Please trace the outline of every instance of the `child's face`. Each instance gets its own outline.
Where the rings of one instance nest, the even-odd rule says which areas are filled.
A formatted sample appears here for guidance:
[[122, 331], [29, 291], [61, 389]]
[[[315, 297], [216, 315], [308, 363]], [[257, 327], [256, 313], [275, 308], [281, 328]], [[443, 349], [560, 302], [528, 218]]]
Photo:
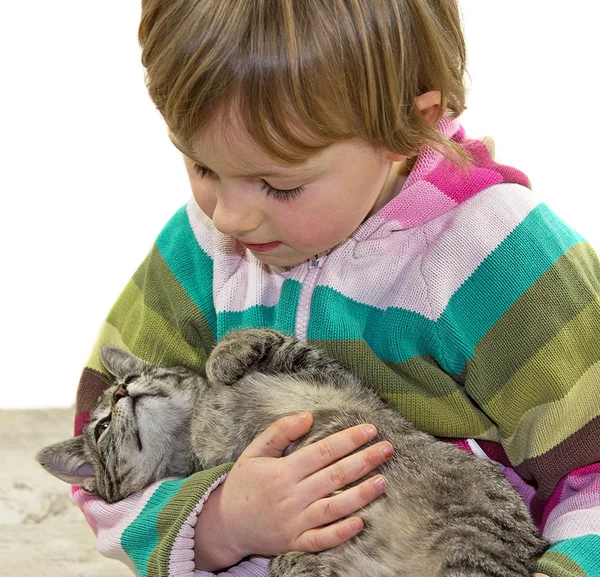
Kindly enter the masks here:
[[[376, 149], [359, 140], [351, 140], [333, 144], [301, 165], [287, 164], [275, 161], [258, 148], [241, 128], [236, 132], [215, 122], [194, 144], [195, 159], [184, 158], [196, 202], [206, 215], [212, 219], [217, 229], [238, 239], [250, 249], [256, 258], [267, 264], [280, 267], [296, 265], [343, 242], [370, 215], [392, 198], [403, 164], [398, 157]], [[289, 192], [278, 193], [268, 187]]]

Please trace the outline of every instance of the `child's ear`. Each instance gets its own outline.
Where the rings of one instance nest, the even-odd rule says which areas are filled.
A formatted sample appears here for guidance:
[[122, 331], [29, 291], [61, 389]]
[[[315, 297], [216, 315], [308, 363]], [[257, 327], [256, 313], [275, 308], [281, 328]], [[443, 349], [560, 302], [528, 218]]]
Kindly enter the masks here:
[[416, 97], [415, 102], [423, 117], [428, 123], [432, 125], [439, 119], [441, 104], [441, 91], [430, 91]]
[[93, 467], [88, 461], [84, 453], [83, 437], [79, 436], [60, 442], [50, 445], [42, 449], [36, 456], [37, 461], [51, 474], [60, 479], [70, 484], [80, 486], [90, 492], [94, 492], [96, 486]]
[[139, 375], [145, 367], [145, 363], [130, 353], [118, 348], [110, 346], [103, 346], [100, 352], [101, 361], [109, 373], [115, 377], [122, 379], [130, 375]]

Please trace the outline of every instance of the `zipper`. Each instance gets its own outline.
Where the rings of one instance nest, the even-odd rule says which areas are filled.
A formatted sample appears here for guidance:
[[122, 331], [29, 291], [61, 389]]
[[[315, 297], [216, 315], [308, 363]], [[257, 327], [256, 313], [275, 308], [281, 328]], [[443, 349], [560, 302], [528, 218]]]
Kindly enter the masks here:
[[303, 281], [298, 303], [295, 331], [295, 336], [301, 340], [306, 340], [308, 324], [310, 313], [310, 307], [314, 290], [324, 263], [329, 253], [322, 256], [317, 255], [308, 262], [307, 269], [308, 269]]

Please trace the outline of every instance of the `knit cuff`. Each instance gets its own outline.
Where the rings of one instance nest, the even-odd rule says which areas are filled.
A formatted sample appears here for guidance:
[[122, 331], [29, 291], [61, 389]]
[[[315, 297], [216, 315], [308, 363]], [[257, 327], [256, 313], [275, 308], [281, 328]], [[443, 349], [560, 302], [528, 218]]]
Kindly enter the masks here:
[[[214, 577], [215, 573], [195, 570], [194, 553], [193, 549], [194, 545], [195, 527], [198, 517], [211, 493], [224, 482], [228, 474], [227, 472], [211, 485], [201, 500], [190, 513], [174, 542], [169, 565], [169, 577]], [[269, 560], [261, 557], [253, 557], [238, 564], [227, 571], [218, 573], [218, 575], [234, 577], [268, 577]]]
[[210, 486], [196, 506], [191, 511], [174, 540], [169, 562], [169, 577], [191, 577], [198, 576], [207, 577], [213, 575], [213, 573], [201, 571], [195, 572], [194, 549], [195, 526], [199, 515], [203, 509], [204, 505], [212, 492], [223, 483], [229, 473], [226, 473], [220, 477]]

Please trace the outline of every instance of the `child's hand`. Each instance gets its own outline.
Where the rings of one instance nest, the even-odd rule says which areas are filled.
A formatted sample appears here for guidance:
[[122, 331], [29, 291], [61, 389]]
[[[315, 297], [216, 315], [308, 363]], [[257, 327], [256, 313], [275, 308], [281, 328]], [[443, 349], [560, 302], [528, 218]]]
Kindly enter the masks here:
[[[371, 502], [384, 491], [384, 478], [378, 475], [336, 495], [332, 494], [369, 473], [392, 455], [392, 446], [386, 442], [378, 443], [355, 454], [351, 453], [375, 437], [376, 432], [373, 426], [362, 425], [340, 432], [283, 457], [283, 453], [290, 443], [307, 433], [312, 423], [312, 415], [307, 414], [284, 417], [269, 427], [247, 447], [234, 466], [225, 482], [209, 498], [196, 526], [196, 568], [210, 570], [230, 565], [251, 554], [272, 556], [292, 551], [315, 552], [335, 547], [359, 533], [365, 524], [357, 515], [342, 520]], [[213, 556], [212, 544], [219, 549], [218, 559]]]

